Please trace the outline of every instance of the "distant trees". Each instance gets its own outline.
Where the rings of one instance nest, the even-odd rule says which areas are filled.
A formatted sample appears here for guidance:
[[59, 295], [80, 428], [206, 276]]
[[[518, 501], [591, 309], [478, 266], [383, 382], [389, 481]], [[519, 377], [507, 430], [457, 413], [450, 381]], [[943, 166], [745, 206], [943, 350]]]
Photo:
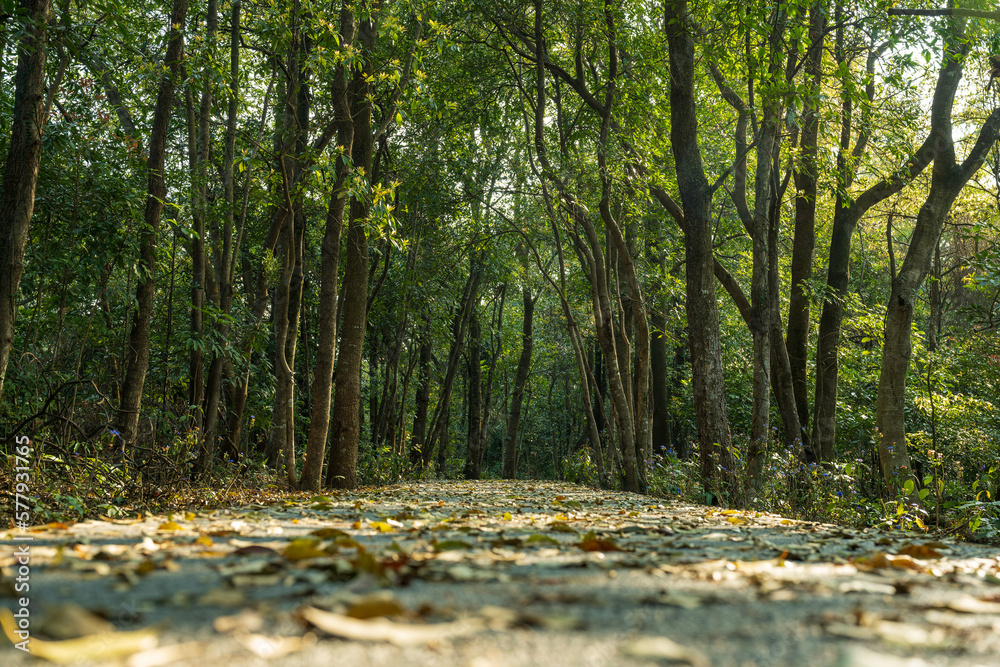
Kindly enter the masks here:
[[[103, 14], [71, 4], [49, 18], [47, 2], [26, 2], [5, 25], [2, 102], [14, 110], [0, 206], [0, 412], [35, 429], [56, 428], [62, 440], [107, 442], [105, 426], [128, 455], [163, 447], [206, 477], [225, 461], [270, 467], [299, 489], [342, 488], [414, 474], [563, 476], [639, 492], [648, 490], [664, 456], [697, 454], [704, 498], [722, 504], [751, 504], [775, 459], [837, 466], [849, 451], [880, 484], [901, 482], [927, 454], [920, 438], [923, 393], [939, 423], [935, 390], [990, 399], [958, 374], [936, 383], [912, 326], [929, 319], [935, 367], [970, 363], [967, 351], [995, 340], [985, 301], [997, 220], [985, 202], [1000, 186], [978, 170], [997, 145], [998, 105], [963, 74], [986, 70], [987, 12], [946, 15], [934, 26], [862, 0], [644, 5], [624, 0], [455, 3], [376, 0], [337, 3], [332, 14], [299, 0], [257, 5], [228, 0], [121, 5]], [[942, 307], [937, 252], [951, 261], [966, 312]], [[941, 241], [948, 216], [965, 221]], [[13, 41], [18, 43], [17, 73], [10, 73]]]

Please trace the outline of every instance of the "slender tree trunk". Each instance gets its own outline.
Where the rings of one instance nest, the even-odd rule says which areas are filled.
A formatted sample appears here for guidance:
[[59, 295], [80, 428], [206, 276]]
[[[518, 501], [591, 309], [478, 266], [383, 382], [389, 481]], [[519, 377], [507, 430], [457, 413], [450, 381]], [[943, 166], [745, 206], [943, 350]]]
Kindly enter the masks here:
[[34, 209], [35, 193], [42, 149], [46, 48], [46, 26], [50, 4], [48, 0], [20, 0], [17, 4], [25, 13], [18, 51], [18, 62], [15, 77], [15, 86], [11, 141], [6, 160], [0, 194], [0, 398], [2, 393], [10, 351], [12, 347], [20, 281], [23, 271], [23, 261], [29, 226]]
[[523, 313], [522, 336], [522, 344], [507, 423], [507, 429], [503, 445], [503, 479], [516, 479], [517, 455], [517, 443], [521, 417], [523, 400], [531, 363], [533, 344], [533, 314], [535, 302], [532, 298], [530, 289], [526, 286], [522, 288]]
[[455, 316], [452, 327], [453, 339], [447, 361], [444, 380], [437, 406], [430, 424], [426, 447], [422, 451], [422, 465], [428, 465], [433, 457], [435, 443], [439, 442], [441, 447], [445, 446], [448, 434], [446, 425], [451, 396], [463, 349], [467, 330], [477, 299], [482, 270], [482, 254], [476, 254], [470, 261], [470, 273], [464, 288], [459, 311]]
[[662, 454], [671, 446], [670, 431], [670, 399], [668, 381], [666, 322], [665, 316], [658, 310], [654, 310], [651, 319], [651, 343], [650, 347], [651, 359], [653, 405], [652, 436], [653, 454]]
[[714, 258], [712, 244], [713, 223], [710, 210], [712, 194], [704, 172], [699, 146], [694, 81], [695, 65], [693, 40], [689, 31], [687, 0], [667, 0], [665, 8], [665, 30], [669, 44], [671, 117], [671, 139], [685, 221], [686, 307], [702, 480], [706, 492], [715, 495], [735, 489], [734, 471], [725, 387], [722, 371], [718, 308], [715, 292]]
[[[337, 179], [330, 196], [324, 236], [321, 247], [321, 282], [319, 304], [319, 334], [312, 392], [311, 418], [301, 482], [301, 489], [316, 491], [320, 489], [330, 418], [331, 396], [337, 336], [338, 273], [342, 230], [347, 199], [344, 190], [350, 170], [346, 156], [353, 150], [354, 130], [345, 68], [340, 66], [334, 79], [334, 99], [338, 116], [337, 144], [346, 154], [337, 160]], [[344, 48], [353, 44], [355, 29], [353, 13], [342, 11], [340, 29], [341, 43]]]
[[188, 0], [174, 0], [168, 29], [169, 39], [165, 62], [168, 68], [161, 80], [154, 112], [147, 165], [148, 189], [144, 217], [144, 228], [140, 237], [140, 270], [142, 274], [136, 292], [137, 306], [131, 328], [127, 353], [127, 371], [122, 384], [116, 425], [125, 442], [135, 441], [137, 434], [143, 387], [148, 366], [150, 345], [149, 337], [155, 289], [156, 255], [159, 227], [166, 194], [164, 178], [165, 149], [175, 85], [183, 49], [183, 34], [188, 6]]
[[811, 445], [806, 435], [810, 421], [807, 380], [808, 345], [810, 312], [809, 296], [805, 286], [811, 278], [815, 237], [816, 201], [818, 176], [817, 161], [820, 126], [819, 99], [822, 76], [823, 47], [826, 24], [826, 13], [823, 2], [816, 2], [810, 8], [810, 50], [806, 57], [806, 68], [808, 80], [803, 112], [803, 125], [800, 140], [800, 157], [793, 177], [796, 189], [794, 231], [791, 268], [791, 279], [786, 344], [803, 444], [807, 452], [811, 452]]
[[[237, 0], [232, 3], [230, 29], [230, 75], [223, 171], [223, 181], [225, 208], [220, 251], [217, 257], [217, 267], [218, 305], [223, 316], [218, 326], [218, 334], [223, 346], [223, 354], [213, 359], [208, 382], [206, 403], [208, 407], [205, 433], [207, 442], [215, 443], [217, 429], [216, 425], [222, 396], [223, 375], [231, 364], [230, 330], [228, 319], [232, 309], [234, 262], [235, 192], [234, 183], [235, 143], [238, 118], [240, 47], [240, 15], [241, 3]], [[226, 454], [232, 461], [237, 462], [240, 456], [239, 448], [227, 439], [224, 446]], [[224, 425], [227, 436], [233, 427]]]
[[908, 249], [899, 271], [893, 281], [885, 322], [885, 334], [876, 408], [877, 441], [880, 466], [884, 481], [897, 489], [913, 476], [906, 441], [905, 418], [905, 386], [911, 351], [911, 334], [915, 303], [921, 286], [931, 266], [945, 220], [956, 198], [969, 180], [979, 169], [1000, 134], [1000, 107], [994, 110], [983, 125], [976, 143], [962, 164], [956, 161], [951, 115], [957, 85], [962, 76], [964, 60], [970, 47], [964, 36], [964, 25], [957, 19], [952, 19], [951, 31], [946, 33], [943, 62], [931, 107], [931, 139], [934, 157], [930, 191], [919, 211]]
[[412, 431], [410, 454], [411, 463], [415, 465], [422, 465], [424, 449], [427, 445], [426, 440], [426, 431], [429, 405], [430, 401], [430, 365], [432, 352], [429, 327], [429, 318], [425, 313], [423, 325], [420, 332], [419, 349], [418, 376], [415, 398], [415, 408]]
[[[351, 199], [349, 216], [345, 273], [343, 288], [343, 326], [335, 387], [333, 422], [331, 440], [331, 458], [326, 481], [327, 485], [336, 488], [349, 489], [357, 487], [357, 458], [360, 429], [361, 369], [366, 328], [369, 271], [368, 242], [365, 229], [369, 214], [369, 205], [366, 200]], [[373, 159], [372, 108], [369, 79], [374, 68], [369, 59], [361, 71], [356, 72], [350, 85], [354, 131], [352, 150], [352, 164], [370, 176]], [[374, 27], [368, 19], [361, 21], [357, 28], [361, 49], [370, 59], [374, 43]]]
[[470, 325], [469, 335], [468, 364], [468, 433], [464, 474], [466, 479], [479, 479], [481, 475], [481, 456], [480, 451], [482, 447], [482, 379], [481, 356], [481, 330], [478, 317], [473, 315]]
[[939, 237], [935, 249], [931, 271], [931, 281], [929, 287], [929, 307], [930, 311], [928, 317], [926, 338], [927, 342], [927, 352], [935, 352], [938, 344], [938, 336], [940, 331], [942, 307], [941, 298], [941, 242]]

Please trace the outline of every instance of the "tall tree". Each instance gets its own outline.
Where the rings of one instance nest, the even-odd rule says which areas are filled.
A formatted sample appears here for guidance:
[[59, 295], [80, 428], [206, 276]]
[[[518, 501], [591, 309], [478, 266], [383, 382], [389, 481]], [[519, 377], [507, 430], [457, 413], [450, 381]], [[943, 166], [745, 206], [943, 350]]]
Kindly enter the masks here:
[[45, 87], [46, 29], [50, 4], [48, 0], [18, 0], [21, 36], [18, 45], [18, 62], [16, 71], [11, 140], [8, 150], [0, 193], [0, 399], [13, 340], [19, 287], [24, 268], [23, 263], [28, 231], [34, 208], [36, 187], [42, 150], [42, 137], [45, 120]]
[[734, 469], [726, 392], [722, 370], [718, 307], [715, 292], [714, 258], [712, 240], [714, 226], [711, 214], [712, 189], [705, 175], [699, 143], [695, 82], [695, 59], [692, 21], [686, 0], [666, 0], [664, 21], [669, 50], [671, 120], [671, 141], [685, 225], [686, 307], [702, 480], [707, 492], [715, 495], [735, 490]]
[[[330, 196], [323, 239], [321, 245], [321, 279], [319, 309], [319, 333], [312, 393], [311, 418], [304, 464], [300, 487], [307, 490], [318, 490], [321, 482], [323, 460], [325, 456], [330, 417], [331, 396], [337, 335], [338, 268], [341, 251], [341, 238], [344, 221], [344, 214], [349, 197], [346, 191], [354, 142], [354, 131], [348, 87], [348, 68], [342, 63], [337, 68], [334, 76], [333, 93], [337, 125], [337, 146], [339, 153], [336, 164], [336, 180]], [[340, 43], [342, 48], [351, 48], [357, 31], [354, 16], [345, 6], [340, 13]]]
[[930, 191], [919, 211], [908, 249], [898, 274], [894, 277], [885, 320], [885, 334], [876, 410], [879, 461], [884, 481], [890, 485], [900, 485], [912, 477], [905, 428], [905, 384], [912, 349], [911, 331], [918, 292], [931, 266], [940, 238], [944, 222], [956, 198], [969, 180], [981, 167], [1000, 133], [1000, 107], [995, 108], [982, 125], [977, 140], [964, 161], [958, 163], [953, 136], [952, 113], [956, 92], [963, 73], [965, 61], [971, 47], [971, 40], [967, 37], [963, 18], [950, 17], [945, 28], [942, 64], [931, 105], [928, 144], [933, 160]]
[[133, 441], [137, 435], [143, 388], [148, 367], [150, 346], [150, 329], [156, 284], [157, 246], [161, 216], [167, 194], [164, 176], [166, 145], [175, 87], [183, 53], [183, 38], [189, 0], [174, 0], [167, 29], [168, 43], [165, 59], [166, 69], [162, 75], [156, 100], [148, 150], [147, 168], [148, 186], [142, 232], [140, 236], [139, 263], [140, 278], [136, 293], [137, 304], [131, 327], [127, 352], [127, 371], [122, 383], [116, 423], [122, 438], [127, 442]]
[[502, 473], [504, 479], [515, 479], [517, 463], [517, 442], [519, 433], [523, 402], [531, 365], [533, 344], [533, 315], [536, 297], [532, 298], [531, 291], [528, 286], [523, 286], [522, 291], [523, 313], [521, 347], [507, 423], [507, 427], [503, 445], [503, 469]]

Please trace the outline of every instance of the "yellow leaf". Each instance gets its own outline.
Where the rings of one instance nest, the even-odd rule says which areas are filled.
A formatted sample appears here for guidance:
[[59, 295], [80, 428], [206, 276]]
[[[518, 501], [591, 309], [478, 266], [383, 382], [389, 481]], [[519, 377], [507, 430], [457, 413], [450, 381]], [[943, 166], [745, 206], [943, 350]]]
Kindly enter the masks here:
[[213, 542], [211, 538], [207, 536], [199, 536], [195, 541], [195, 543], [204, 546], [208, 547], [213, 546]]
[[396, 599], [382, 595], [374, 594], [376, 595], [367, 596], [357, 601], [350, 605], [346, 613], [346, 616], [357, 619], [369, 619], [373, 618], [395, 616], [404, 613], [405, 609]]
[[318, 541], [314, 538], [301, 538], [293, 540], [283, 552], [285, 558], [292, 561], [296, 561], [311, 558], [322, 557], [328, 555], [326, 552], [318, 548]]
[[727, 521], [732, 524], [743, 524], [747, 523], [745, 519], [739, 517], [731, 516], [727, 517]]
[[505, 512], [502, 517], [504, 521], [512, 521], [512, 514], [509, 512]]
[[539, 543], [558, 546], [560, 545], [559, 541], [549, 536], [541, 534], [535, 534], [528, 537], [525, 541], [526, 544], [535, 544]]
[[324, 539], [329, 539], [341, 537], [349, 537], [348, 534], [341, 530], [334, 528], [322, 528], [313, 531], [309, 534]]
[[[79, 638], [62, 641], [45, 641], [32, 637], [27, 645], [29, 653], [58, 664], [66, 664], [79, 661], [102, 662], [111, 661], [156, 647], [159, 641], [155, 631], [148, 629], [131, 632], [104, 632]], [[12, 612], [6, 608], [0, 608], [0, 625], [8, 639], [15, 644], [21, 641], [17, 635], [17, 626]]]
[[151, 560], [147, 558], [138, 565], [136, 569], [136, 573], [143, 576], [147, 575], [157, 569], [156, 564]]
[[391, 532], [395, 529], [388, 523], [384, 521], [377, 521], [370, 524], [372, 528], [381, 532]]
[[160, 531], [178, 531], [183, 530], [182, 526], [173, 521], [167, 521], [159, 526], [157, 530]]

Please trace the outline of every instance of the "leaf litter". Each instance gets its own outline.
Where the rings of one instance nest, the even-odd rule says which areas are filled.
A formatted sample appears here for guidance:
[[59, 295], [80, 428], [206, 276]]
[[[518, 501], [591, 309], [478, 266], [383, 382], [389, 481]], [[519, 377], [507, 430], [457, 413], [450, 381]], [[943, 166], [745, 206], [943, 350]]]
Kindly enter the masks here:
[[[788, 660], [754, 661], [745, 644], [760, 644], [767, 629], [756, 630], [752, 617], [760, 610], [801, 604], [796, 628], [818, 664], [853, 664], [851, 656], [924, 655], [937, 664], [971, 664], [1000, 650], [1000, 559], [995, 550], [951, 541], [935, 541], [918, 534], [887, 533], [794, 521], [773, 514], [701, 507], [557, 482], [417, 482], [333, 495], [284, 494], [249, 506], [172, 515], [32, 527], [32, 568], [39, 583], [51, 578], [70, 594], [49, 595], [33, 626], [32, 655], [60, 664], [83, 659], [110, 664], [201, 664], [190, 656], [208, 650], [279, 662], [286, 656], [323, 650], [330, 642], [438, 651], [488, 645], [512, 634], [551, 643], [564, 636], [585, 642], [605, 637], [604, 664], [648, 664], [649, 659], [693, 665], [796, 664], [793, 643], [783, 648]], [[13, 591], [14, 561], [7, 550], [0, 555], [5, 590]], [[113, 613], [116, 600], [140, 599], [127, 622]], [[5, 636], [14, 639], [15, 620], [5, 608], [0, 614]], [[200, 615], [211, 620], [198, 631], [185, 625], [186, 617]], [[580, 662], [570, 652], [561, 652], [553, 664]], [[532, 664], [503, 654], [498, 664]], [[104, 586], [97, 602], [82, 591]], [[958, 652], [972, 662], [947, 662]]]

